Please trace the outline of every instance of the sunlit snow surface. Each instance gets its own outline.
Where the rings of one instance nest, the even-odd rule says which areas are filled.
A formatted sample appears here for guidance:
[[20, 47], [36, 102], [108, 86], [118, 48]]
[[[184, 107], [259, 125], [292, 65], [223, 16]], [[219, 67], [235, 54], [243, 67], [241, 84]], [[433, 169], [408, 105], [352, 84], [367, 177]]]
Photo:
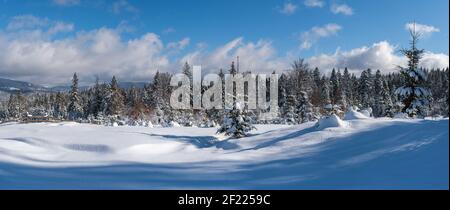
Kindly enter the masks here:
[[319, 129], [312, 123], [295, 126], [267, 125], [259, 125], [250, 137], [234, 140], [227, 140], [215, 135], [216, 128], [182, 128], [108, 127], [87, 124], [65, 123], [21, 124], [0, 124], [0, 189], [449, 189], [449, 136], [448, 119], [435, 120], [369, 119], [345, 120], [346, 126], [333, 128]]

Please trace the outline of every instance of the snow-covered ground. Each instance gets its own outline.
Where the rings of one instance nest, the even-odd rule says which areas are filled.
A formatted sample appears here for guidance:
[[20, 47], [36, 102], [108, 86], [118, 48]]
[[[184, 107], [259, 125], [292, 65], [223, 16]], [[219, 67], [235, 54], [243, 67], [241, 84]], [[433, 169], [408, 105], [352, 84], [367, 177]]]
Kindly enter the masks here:
[[449, 189], [449, 120], [360, 119], [356, 119], [339, 122], [340, 127], [317, 128], [313, 122], [296, 126], [268, 125], [259, 125], [249, 138], [227, 140], [215, 135], [216, 128], [156, 128], [134, 127], [108, 127], [86, 124], [66, 123], [18, 124], [0, 124], [0, 189], [409, 189]]

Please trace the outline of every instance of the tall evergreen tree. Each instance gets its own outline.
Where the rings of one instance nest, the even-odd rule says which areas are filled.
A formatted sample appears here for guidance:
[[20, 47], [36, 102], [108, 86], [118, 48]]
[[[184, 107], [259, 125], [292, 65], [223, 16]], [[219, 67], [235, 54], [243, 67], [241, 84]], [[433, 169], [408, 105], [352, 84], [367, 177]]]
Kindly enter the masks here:
[[305, 92], [301, 92], [300, 95], [299, 103], [297, 109], [299, 121], [301, 123], [309, 122], [318, 119], [318, 117], [314, 112], [313, 106], [310, 101], [307, 93]]
[[27, 103], [27, 99], [22, 95], [21, 91], [17, 91], [16, 93], [10, 95], [8, 102], [8, 108], [9, 118], [11, 118], [17, 120], [21, 120], [26, 111]]
[[328, 115], [332, 114], [333, 108], [332, 102], [330, 98], [330, 91], [329, 80], [324, 75], [321, 80], [321, 85], [320, 90], [321, 88], [321, 95], [320, 93], [321, 99], [321, 108], [322, 114]]
[[107, 105], [106, 114], [112, 116], [114, 116], [121, 115], [124, 110], [124, 99], [122, 91], [119, 86], [117, 80], [115, 76], [114, 75], [112, 79], [110, 85], [109, 94], [107, 98]]
[[53, 117], [54, 117], [61, 120], [64, 119], [66, 119], [68, 114], [67, 113], [67, 105], [66, 98], [63, 93], [59, 92], [57, 93], [56, 94], [55, 99], [53, 107]]
[[402, 108], [402, 112], [407, 114], [411, 117], [425, 117], [427, 114], [427, 109], [429, 105], [429, 99], [430, 93], [428, 89], [423, 86], [427, 78], [426, 73], [423, 69], [419, 68], [419, 62], [422, 57], [424, 50], [417, 48], [417, 43], [419, 39], [420, 35], [415, 29], [415, 23], [414, 25], [414, 29], [410, 30], [411, 38], [410, 49], [403, 49], [402, 52], [408, 59], [408, 68], [400, 67], [400, 71], [405, 81], [404, 85], [397, 89], [396, 93], [402, 100], [404, 107]]
[[78, 78], [76, 73], [74, 73], [72, 81], [72, 84], [70, 94], [70, 101], [67, 112], [68, 112], [68, 116], [69, 120], [77, 120], [81, 118], [83, 114], [83, 109], [81, 103], [81, 102], [78, 91]]
[[371, 73], [370, 69], [369, 69], [362, 72], [360, 77], [359, 88], [360, 101], [362, 106], [362, 108], [372, 108], [373, 104], [374, 104], [373, 99], [374, 101], [373, 97], [372, 92], [373, 94], [373, 86]]
[[348, 70], [349, 69], [345, 68], [344, 71], [341, 82], [341, 88], [343, 95], [345, 95], [347, 102], [348, 105], [353, 105], [353, 102], [354, 100], [351, 85], [351, 75]]
[[297, 110], [298, 103], [296, 97], [293, 95], [289, 95], [288, 97], [287, 95], [286, 101], [281, 108], [281, 114], [283, 119], [283, 123], [286, 124], [297, 124], [299, 119], [298, 113]]
[[392, 107], [393, 106], [390, 95], [388, 87], [382, 75], [380, 70], [377, 70], [375, 77], [374, 84], [374, 96], [375, 103], [373, 109], [373, 113], [375, 117], [383, 117], [387, 116], [391, 117], [393, 116]]

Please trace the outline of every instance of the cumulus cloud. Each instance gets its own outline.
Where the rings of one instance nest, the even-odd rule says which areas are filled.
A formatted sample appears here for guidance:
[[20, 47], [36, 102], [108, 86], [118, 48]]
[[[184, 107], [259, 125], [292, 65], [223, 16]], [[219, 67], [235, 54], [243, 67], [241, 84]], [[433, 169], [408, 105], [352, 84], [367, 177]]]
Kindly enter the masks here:
[[165, 44], [157, 34], [149, 33], [133, 39], [124, 39], [121, 28], [101, 28], [88, 31], [80, 31], [72, 32], [64, 36], [54, 36], [63, 31], [73, 30], [73, 25], [36, 17], [36, 22], [31, 26], [18, 25], [9, 31], [0, 32], [0, 77], [4, 77], [33, 82], [40, 84], [67, 84], [70, 80], [72, 74], [76, 71], [84, 82], [92, 82], [96, 74], [107, 81], [113, 74], [123, 81], [141, 81], [150, 80], [156, 71], [178, 72], [181, 68], [181, 64], [187, 61], [194, 65], [202, 65], [205, 71], [215, 72], [222, 68], [226, 71], [237, 56], [241, 56], [241, 69], [256, 72], [269, 72], [286, 68], [290, 61], [283, 57], [278, 57], [272, 43], [267, 40], [260, 40], [256, 42], [247, 42], [242, 38], [237, 38], [223, 45], [210, 50], [205, 43], [197, 43], [197, 48], [180, 56], [180, 51], [185, 49], [190, 43], [190, 39], [186, 38]]
[[[125, 39], [120, 25], [116, 28], [100, 28], [87, 31], [74, 31], [73, 24], [30, 16], [11, 18], [9, 29], [0, 32], [0, 77], [15, 79], [42, 84], [54, 85], [59, 84], [69, 84], [73, 73], [78, 72], [82, 82], [92, 82], [97, 74], [102, 80], [109, 80], [113, 74], [123, 81], [148, 81], [158, 70], [172, 73], [179, 72], [183, 63], [188, 62], [193, 65], [201, 65], [205, 72], [216, 72], [220, 69], [228, 70], [232, 61], [239, 55], [241, 71], [249, 71], [261, 73], [270, 73], [275, 70], [279, 72], [288, 69], [292, 61], [297, 58], [294, 54], [279, 55], [270, 40], [261, 39], [254, 41], [246, 41], [242, 36], [211, 49], [206, 43], [195, 43], [194, 49], [181, 54], [191, 43], [189, 38], [164, 43], [156, 33], [147, 33], [135, 38]], [[396, 47], [387, 42], [383, 41], [367, 47], [362, 47], [346, 51], [338, 51], [333, 54], [324, 54], [312, 57], [306, 60], [314, 67], [319, 67], [324, 73], [333, 68], [343, 68], [347, 67], [356, 72], [367, 68], [378, 69], [389, 72], [398, 70], [396, 65], [406, 65], [405, 57], [396, 54]], [[341, 29], [338, 25], [329, 24], [323, 27], [315, 27], [306, 33], [305, 38], [312, 43], [323, 37], [334, 35]], [[421, 66], [429, 68], [448, 67], [448, 54], [439, 54], [427, 52], [422, 59]], [[24, 24], [19, 20], [33, 20]], [[56, 34], [72, 31], [62, 36]]]
[[310, 7], [321, 7], [325, 6], [325, 2], [322, 0], [305, 0], [304, 3], [305, 6]]
[[284, 7], [280, 8], [279, 12], [286, 15], [291, 15], [295, 13], [298, 7], [298, 6], [290, 2], [286, 2], [283, 6]]
[[60, 6], [71, 6], [78, 5], [80, 4], [80, 0], [53, 0], [53, 3]]
[[431, 34], [436, 32], [440, 32], [440, 29], [433, 26], [416, 23], [408, 23], [406, 24], [405, 25], [405, 29], [408, 30], [415, 30], [415, 31], [423, 36], [427, 36], [431, 35]]
[[144, 78], [150, 78], [158, 69], [163, 70], [168, 70], [169, 60], [163, 52], [165, 47], [157, 34], [149, 33], [138, 38], [126, 41], [122, 39], [118, 31], [114, 29], [101, 28], [92, 31], [84, 32], [79, 32], [74, 36], [56, 40], [37, 38], [31, 39], [0, 34], [0, 50], [0, 72], [0, 76], [14, 78], [39, 83], [48, 84], [67, 83], [68, 79], [73, 72], [77, 72], [82, 76], [91, 77], [98, 75], [104, 78], [108, 78], [115, 75], [127, 80], [141, 80]]
[[264, 72], [269, 73], [275, 70], [284, 70], [288, 68], [289, 60], [287, 57], [278, 57], [275, 50], [270, 41], [264, 40], [260, 40], [256, 42], [245, 42], [243, 38], [239, 37], [217, 48], [210, 52], [207, 51], [202, 48], [188, 54], [181, 59], [180, 62], [186, 62], [193, 63], [197, 65], [202, 65], [203, 69], [208, 72], [216, 72], [220, 69], [228, 70], [232, 61], [235, 61], [238, 55], [240, 58], [240, 69], [243, 71], [249, 71], [261, 73]]
[[348, 15], [353, 15], [353, 9], [349, 6], [345, 4], [332, 4], [331, 7], [331, 12], [335, 14], [341, 14], [346, 15], [350, 16]]
[[441, 53], [438, 53], [426, 52], [421, 60], [420, 64], [422, 67], [430, 69], [443, 68], [449, 67], [449, 55]]
[[[340, 69], [347, 68], [357, 74], [363, 70], [370, 68], [375, 70], [379, 69], [384, 73], [394, 72], [398, 71], [398, 66], [405, 66], [407, 62], [406, 58], [403, 55], [396, 55], [397, 47], [385, 41], [381, 41], [368, 47], [366, 46], [342, 52], [338, 50], [333, 54], [323, 54], [309, 58], [307, 61], [314, 67], [318, 67], [324, 73], [329, 73], [334, 68]], [[426, 68], [446, 68], [449, 64], [449, 56], [444, 54], [437, 54], [430, 52], [426, 52], [419, 66]]]
[[340, 25], [332, 23], [322, 26], [316, 26], [311, 29], [310, 30], [303, 33], [300, 38], [302, 43], [301, 42], [300, 49], [303, 49], [301, 50], [309, 49], [317, 42], [322, 38], [324, 38], [337, 35], [337, 34], [342, 28]]

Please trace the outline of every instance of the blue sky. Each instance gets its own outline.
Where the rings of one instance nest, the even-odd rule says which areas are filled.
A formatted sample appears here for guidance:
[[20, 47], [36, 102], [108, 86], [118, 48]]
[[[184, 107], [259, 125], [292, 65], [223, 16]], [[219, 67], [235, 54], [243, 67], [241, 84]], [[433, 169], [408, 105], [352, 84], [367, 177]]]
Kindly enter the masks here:
[[[114, 73], [127, 77], [130, 71], [134, 72], [127, 79], [134, 80], [149, 76], [157, 70], [171, 70], [185, 60], [213, 69], [224, 68], [237, 55], [242, 57], [243, 66], [248, 56], [248, 69], [281, 70], [286, 69], [292, 59], [299, 57], [308, 59], [312, 65], [322, 67], [325, 74], [331, 68], [348, 67], [358, 72], [367, 63], [368, 67], [381, 68], [387, 72], [395, 70], [389, 66], [403, 62], [397, 52], [398, 48], [408, 45], [408, 33], [404, 26], [408, 23], [414, 21], [421, 25], [424, 35], [419, 45], [431, 53], [424, 63], [433, 66], [448, 66], [449, 26], [448, 0], [307, 0], [169, 0], [161, 1], [116, 0], [0, 0], [0, 48], [11, 49], [10, 43], [17, 41], [29, 43], [47, 43], [55, 47], [61, 41], [80, 39], [79, 33], [94, 33], [103, 28], [113, 31], [120, 40], [118, 46], [126, 47], [128, 40], [141, 40], [150, 33], [155, 35], [157, 42], [162, 42], [158, 52], [146, 52], [160, 61], [157, 65], [150, 64], [134, 67], [123, 62], [110, 65], [122, 66], [109, 73], [105, 67], [90, 70], [106, 77]], [[21, 63], [11, 64], [13, 60], [0, 61], [0, 76], [29, 80], [35, 78], [37, 73], [50, 73], [58, 70], [38, 66], [35, 72], [27, 70], [38, 62], [25, 66]], [[61, 22], [68, 28], [49, 35], [27, 36], [33, 32], [49, 30]], [[45, 23], [24, 27], [23, 23], [13, 25], [17, 20], [30, 22], [30, 16]], [[58, 75], [62, 82], [70, 73], [58, 71]], [[393, 64], [376, 66], [387, 59]], [[91, 55], [76, 46], [79, 54]], [[18, 56], [0, 55], [0, 59], [13, 58]], [[227, 44], [232, 45], [226, 52], [221, 51]], [[56, 62], [57, 57], [41, 59]], [[261, 64], [256, 64], [258, 58], [255, 54], [261, 57]], [[1, 35], [5, 41], [2, 47]], [[376, 57], [385, 52], [386, 56]], [[57, 65], [51, 62], [48, 66]], [[217, 61], [220, 57], [225, 61]], [[13, 73], [11, 68], [16, 68]]]

